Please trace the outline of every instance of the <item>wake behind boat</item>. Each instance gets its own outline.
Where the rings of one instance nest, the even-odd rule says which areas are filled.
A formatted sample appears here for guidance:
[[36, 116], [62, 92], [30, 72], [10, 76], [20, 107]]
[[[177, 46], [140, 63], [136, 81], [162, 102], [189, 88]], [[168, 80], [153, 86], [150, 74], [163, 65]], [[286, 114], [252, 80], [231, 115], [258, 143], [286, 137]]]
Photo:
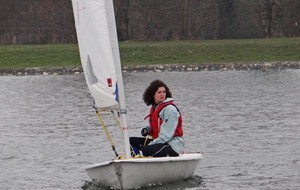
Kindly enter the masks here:
[[112, 0], [72, 0], [74, 16], [77, 34], [80, 56], [88, 88], [95, 102], [94, 107], [103, 127], [105, 128], [100, 115], [102, 111], [115, 113], [116, 111], [120, 117], [120, 127], [122, 130], [124, 138], [125, 157], [119, 156], [116, 151], [107, 131], [105, 130], [112, 147], [115, 152], [117, 159], [88, 166], [86, 170], [91, 179], [96, 183], [107, 186], [123, 189], [137, 188], [151, 184], [160, 184], [188, 178], [194, 173], [199, 162], [202, 156], [198, 153], [188, 153], [182, 154], [176, 157], [165, 157], [155, 158], [151, 157], [143, 158], [136, 158], [131, 157], [128, 133], [127, 120], [127, 116], [125, 104], [125, 99], [119, 51], [116, 28], [113, 5]]

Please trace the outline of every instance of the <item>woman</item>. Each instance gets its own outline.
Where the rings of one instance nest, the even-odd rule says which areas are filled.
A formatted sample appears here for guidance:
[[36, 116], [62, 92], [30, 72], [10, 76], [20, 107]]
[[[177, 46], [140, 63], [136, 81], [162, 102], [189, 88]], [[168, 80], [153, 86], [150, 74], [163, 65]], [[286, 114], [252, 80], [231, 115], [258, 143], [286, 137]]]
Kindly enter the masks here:
[[143, 153], [143, 156], [163, 157], [166, 156], [177, 156], [183, 152], [184, 143], [182, 127], [182, 121], [181, 114], [176, 106], [173, 102], [172, 95], [169, 89], [165, 83], [159, 80], [154, 80], [150, 85], [145, 91], [143, 95], [143, 99], [147, 106], [152, 105], [149, 115], [144, 119], [149, 118], [150, 127], [143, 128], [141, 132], [143, 136], [151, 135], [153, 137], [150, 140], [145, 138], [133, 137], [130, 138], [130, 144], [134, 150], [135, 154], [138, 154], [140, 149]]

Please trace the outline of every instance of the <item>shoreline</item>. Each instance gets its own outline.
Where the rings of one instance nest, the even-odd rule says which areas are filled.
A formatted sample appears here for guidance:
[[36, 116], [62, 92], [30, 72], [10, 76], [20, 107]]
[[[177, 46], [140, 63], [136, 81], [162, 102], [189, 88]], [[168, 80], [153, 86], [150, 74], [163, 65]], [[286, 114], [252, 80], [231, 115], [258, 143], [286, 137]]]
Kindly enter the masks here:
[[[275, 70], [296, 69], [300, 69], [300, 62], [287, 61], [285, 62], [272, 62], [250, 63], [235, 63], [213, 64], [176, 64], [156, 65], [152, 65], [122, 66], [122, 73], [143, 72], [168, 72], [177, 71], [181, 72], [204, 71], [239, 71], [259, 70], [263, 71], [268, 70]], [[38, 75], [62, 75], [79, 74], [83, 74], [83, 69], [80, 65], [76, 67], [48, 67], [50, 68], [43, 67], [21, 68], [0, 68], [0, 76], [15, 76]]]

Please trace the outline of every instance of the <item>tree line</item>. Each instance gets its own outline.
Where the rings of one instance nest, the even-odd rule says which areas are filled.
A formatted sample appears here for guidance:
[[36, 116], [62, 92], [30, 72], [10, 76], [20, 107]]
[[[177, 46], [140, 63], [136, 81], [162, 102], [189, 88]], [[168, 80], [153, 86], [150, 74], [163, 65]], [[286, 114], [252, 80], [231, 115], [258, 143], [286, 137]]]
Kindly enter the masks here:
[[[230, 39], [263, 38], [300, 36], [299, 24], [300, 18], [300, 1], [294, 0], [259, 0], [255, 1], [241, 0], [145, 0], [114, 0], [115, 11], [118, 35], [120, 41], [128, 40], [147, 41], [178, 40]], [[76, 34], [74, 24], [72, 5], [71, 0], [25, 0], [21, 1], [17, 0], [0, 0], [2, 7], [0, 14], [0, 44], [35, 44], [68, 43], [76, 43]]]

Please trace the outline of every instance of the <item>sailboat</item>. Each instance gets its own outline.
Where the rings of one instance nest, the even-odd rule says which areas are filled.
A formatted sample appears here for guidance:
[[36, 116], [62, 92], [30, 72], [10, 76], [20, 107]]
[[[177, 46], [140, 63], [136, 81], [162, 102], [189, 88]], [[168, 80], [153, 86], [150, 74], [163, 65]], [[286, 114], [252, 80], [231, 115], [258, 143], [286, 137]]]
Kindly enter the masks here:
[[116, 153], [117, 158], [88, 166], [85, 169], [90, 178], [96, 183], [106, 186], [121, 189], [130, 189], [150, 185], [167, 183], [188, 178], [195, 172], [198, 164], [202, 157], [201, 153], [184, 153], [177, 157], [162, 157], [158, 158], [148, 157], [143, 157], [139, 158], [131, 157], [127, 122], [126, 117], [127, 114], [125, 104], [125, 99], [123, 82], [117, 35], [113, 4], [113, 0], [72, 0], [73, 10], [81, 61], [89, 91], [94, 100], [95, 108], [98, 115], [98, 110], [105, 110], [116, 111], [120, 116], [120, 125], [124, 138], [125, 156], [120, 156]]

